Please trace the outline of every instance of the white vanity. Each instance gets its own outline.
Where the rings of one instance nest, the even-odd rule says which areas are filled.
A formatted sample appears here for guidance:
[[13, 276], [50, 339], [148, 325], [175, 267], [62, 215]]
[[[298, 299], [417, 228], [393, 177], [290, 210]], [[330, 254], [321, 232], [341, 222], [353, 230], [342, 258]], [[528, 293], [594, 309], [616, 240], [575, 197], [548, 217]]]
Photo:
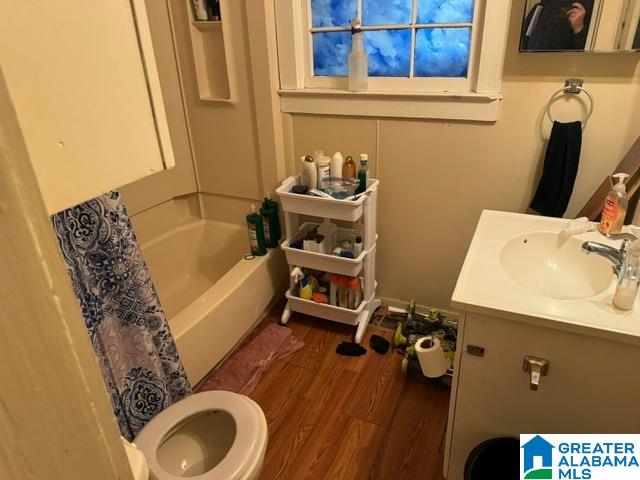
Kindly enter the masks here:
[[[617, 310], [610, 304], [616, 280], [611, 262], [602, 257], [581, 252], [581, 244], [588, 239], [618, 247], [621, 242], [612, 242], [596, 232], [567, 237], [559, 233], [568, 220], [492, 211], [483, 211], [453, 294], [452, 305], [461, 312], [457, 352], [447, 435], [444, 470], [447, 480], [462, 480], [466, 458], [476, 445], [490, 438], [504, 436], [517, 436], [521, 433], [640, 433], [640, 304], [627, 313]], [[532, 374], [522, 368], [534, 370]]]

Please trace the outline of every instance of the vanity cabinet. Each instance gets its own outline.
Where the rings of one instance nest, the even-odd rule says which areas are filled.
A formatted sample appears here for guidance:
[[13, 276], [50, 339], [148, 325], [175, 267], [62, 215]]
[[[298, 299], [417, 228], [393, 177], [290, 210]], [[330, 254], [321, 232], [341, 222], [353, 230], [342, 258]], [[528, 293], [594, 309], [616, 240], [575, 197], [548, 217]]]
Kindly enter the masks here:
[[173, 166], [174, 162], [144, 1], [140, 0], [67, 0], [40, 2], [38, 1], [0, 1], [0, 64], [36, 176], [49, 213], [55, 213], [110, 190]]
[[[472, 449], [484, 440], [501, 436], [517, 436], [522, 433], [640, 433], [640, 383], [637, 378], [640, 365], [640, 346], [615, 340], [537, 325], [534, 320], [526, 322], [466, 312], [461, 317], [445, 457], [445, 471], [447, 480], [462, 480], [466, 459]], [[549, 369], [547, 375], [541, 377], [537, 391], [530, 390], [530, 375], [523, 370], [524, 356], [533, 356], [549, 361]]]

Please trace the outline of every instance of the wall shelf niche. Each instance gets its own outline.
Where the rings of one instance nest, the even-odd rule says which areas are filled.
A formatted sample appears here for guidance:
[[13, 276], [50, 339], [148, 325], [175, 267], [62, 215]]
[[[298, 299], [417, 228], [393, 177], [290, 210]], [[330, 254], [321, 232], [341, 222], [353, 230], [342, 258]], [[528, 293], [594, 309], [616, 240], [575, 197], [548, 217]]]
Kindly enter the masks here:
[[[233, 74], [231, 52], [231, 36], [229, 30], [229, 23], [222, 20], [199, 21], [194, 19], [193, 10], [191, 0], [185, 0], [187, 10], [190, 20], [190, 32], [199, 97], [202, 101], [234, 103]], [[224, 11], [225, 0], [221, 0], [220, 4], [221, 10]], [[226, 18], [222, 12], [222, 19]]]

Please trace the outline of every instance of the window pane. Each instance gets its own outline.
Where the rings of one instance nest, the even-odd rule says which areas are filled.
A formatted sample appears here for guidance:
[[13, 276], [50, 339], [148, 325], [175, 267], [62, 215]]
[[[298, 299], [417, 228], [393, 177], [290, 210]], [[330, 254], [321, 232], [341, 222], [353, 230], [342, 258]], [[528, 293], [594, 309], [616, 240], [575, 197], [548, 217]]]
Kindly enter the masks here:
[[312, 23], [312, 27], [340, 26], [348, 26], [351, 19], [357, 17], [356, 0], [311, 0]]
[[411, 29], [404, 29], [402, 30], [391, 30], [369, 31], [364, 31], [364, 40], [365, 48], [368, 54], [368, 71], [370, 76], [383, 76], [396, 77], [409, 76], [410, 65], [411, 33]]
[[473, 19], [473, 0], [418, 0], [418, 8], [417, 23], [471, 23]]
[[411, 23], [412, 17], [412, 0], [362, 0], [362, 21], [364, 25], [378, 25], [401, 24], [407, 24]]
[[348, 30], [344, 32], [325, 32], [313, 34], [313, 44], [314, 74], [317, 76], [348, 76], [348, 55], [351, 50], [351, 34]]
[[471, 28], [429, 28], [416, 31], [415, 50], [414, 76], [419, 77], [467, 77], [471, 32]]

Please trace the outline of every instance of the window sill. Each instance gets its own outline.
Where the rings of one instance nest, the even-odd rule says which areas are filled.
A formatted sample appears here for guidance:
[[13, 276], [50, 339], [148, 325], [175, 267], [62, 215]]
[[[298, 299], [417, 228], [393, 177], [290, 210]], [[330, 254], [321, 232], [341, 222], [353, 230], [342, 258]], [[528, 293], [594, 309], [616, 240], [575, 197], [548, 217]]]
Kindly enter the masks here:
[[283, 89], [279, 90], [282, 112], [295, 113], [384, 117], [399, 118], [421, 118], [494, 122], [498, 119], [499, 105], [503, 94], [464, 92], [460, 93], [444, 92], [423, 93], [411, 92], [388, 92], [378, 91], [356, 92], [334, 89]]

